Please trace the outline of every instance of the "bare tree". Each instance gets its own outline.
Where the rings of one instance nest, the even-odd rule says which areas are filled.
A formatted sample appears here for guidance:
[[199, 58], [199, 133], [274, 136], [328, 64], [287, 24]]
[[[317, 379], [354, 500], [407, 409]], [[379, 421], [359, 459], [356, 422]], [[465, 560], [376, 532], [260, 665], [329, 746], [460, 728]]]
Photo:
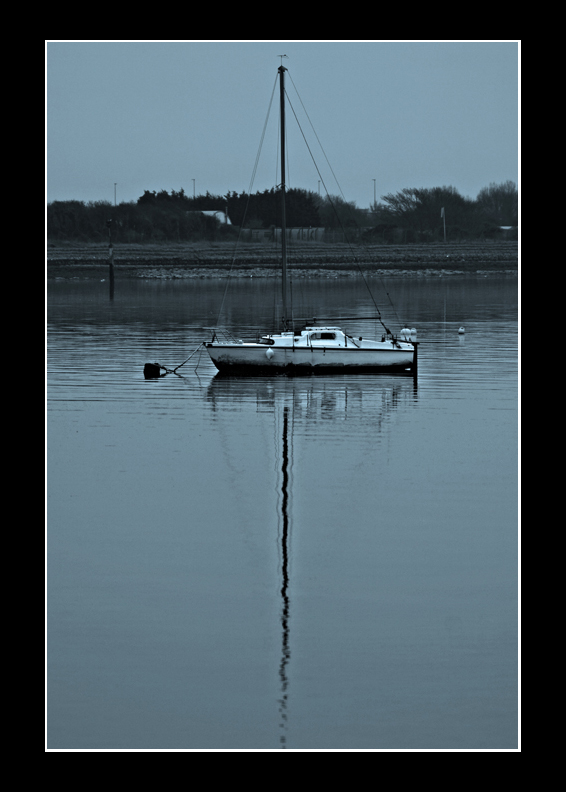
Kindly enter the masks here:
[[477, 202], [481, 212], [485, 220], [499, 226], [518, 226], [518, 192], [516, 183], [510, 180], [500, 184], [490, 183], [488, 187], [483, 188], [478, 194], [477, 198]]

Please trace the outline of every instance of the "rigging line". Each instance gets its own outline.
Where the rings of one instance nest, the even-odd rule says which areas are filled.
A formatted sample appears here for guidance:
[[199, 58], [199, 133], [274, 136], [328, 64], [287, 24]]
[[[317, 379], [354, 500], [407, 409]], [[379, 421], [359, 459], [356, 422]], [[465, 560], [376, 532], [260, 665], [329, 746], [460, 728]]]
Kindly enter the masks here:
[[249, 191], [251, 194], [251, 191], [255, 177], [265, 136], [265, 134], [273, 100], [274, 95], [277, 82], [277, 78], [276, 76], [273, 88], [265, 121], [257, 154], [253, 172], [252, 177], [250, 183]]
[[[312, 160], [319, 175], [328, 199], [345, 236], [348, 245], [373, 302], [379, 315], [379, 319], [386, 330], [390, 332], [385, 326], [381, 320], [381, 315], [374, 298], [357, 259], [351, 245], [338, 213], [326, 186], [300, 124], [297, 116], [288, 95], [286, 94], [290, 105]], [[343, 192], [314, 127], [298, 91], [290, 74], [288, 75], [291, 81], [318, 143], [322, 151], [344, 201], [347, 201]], [[386, 290], [381, 277], [380, 282], [388, 298], [389, 303], [397, 321], [401, 324], [400, 320], [392, 301], [390, 295]]]
[[[324, 149], [308, 113], [296, 86], [289, 71], [288, 70], [288, 75], [294, 88], [315, 136], [332, 174], [335, 180], [341, 195], [344, 200], [346, 199]], [[392, 309], [398, 322], [401, 324], [400, 320], [389, 294], [386, 290], [381, 277], [380, 282], [387, 296]], [[323, 181], [325, 189], [332, 206], [332, 202]], [[336, 212], [333, 205], [334, 212]]]
[[341, 195], [344, 200], [346, 200], [344, 194], [324, 149], [316, 131], [298, 91], [290, 73], [288, 71], [288, 76], [291, 81], [308, 120], [319, 145], [337, 185]]
[[352, 256], [358, 268], [375, 308], [379, 320], [382, 325], [388, 334], [393, 335], [389, 329], [384, 323], [382, 317], [381, 312], [376, 302], [362, 269], [356, 256], [344, 227], [324, 181], [302, 128], [289, 97], [285, 91], [290, 106], [298, 126], [317, 172], [321, 180], [329, 201], [341, 227]]
[[269, 118], [276, 86], [277, 84], [277, 76], [274, 83], [270, 100], [263, 128], [262, 133], [250, 182], [246, 204], [234, 250], [225, 288], [217, 318], [216, 326], [218, 326], [223, 308], [232, 272], [236, 258], [236, 254], [241, 237], [248, 211], [251, 197], [251, 192], [255, 178]]

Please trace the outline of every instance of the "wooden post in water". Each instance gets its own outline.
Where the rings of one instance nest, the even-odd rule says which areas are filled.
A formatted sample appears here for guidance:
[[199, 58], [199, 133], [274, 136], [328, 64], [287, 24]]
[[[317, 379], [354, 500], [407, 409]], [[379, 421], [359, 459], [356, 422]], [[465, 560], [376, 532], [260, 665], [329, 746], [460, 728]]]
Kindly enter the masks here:
[[111, 301], [114, 296], [114, 274], [113, 251], [113, 247], [112, 243], [111, 234], [112, 221], [111, 219], [107, 221], [107, 225], [109, 233], [109, 251], [108, 255], [109, 271], [109, 294]]

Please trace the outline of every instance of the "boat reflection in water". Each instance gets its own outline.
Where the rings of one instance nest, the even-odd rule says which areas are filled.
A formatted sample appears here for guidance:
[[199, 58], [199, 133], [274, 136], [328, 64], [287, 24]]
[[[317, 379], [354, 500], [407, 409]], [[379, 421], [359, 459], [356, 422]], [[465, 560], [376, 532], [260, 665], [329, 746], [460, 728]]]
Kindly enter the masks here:
[[[399, 376], [360, 377], [356, 378], [331, 376], [251, 378], [247, 377], [224, 377], [218, 373], [207, 388], [206, 400], [220, 421], [238, 422], [237, 412], [271, 414], [274, 442], [270, 455], [275, 455], [278, 577], [280, 648], [278, 679], [279, 745], [286, 748], [289, 717], [292, 606], [291, 551], [293, 531], [299, 527], [293, 524], [293, 491], [305, 477], [299, 476], [296, 481], [293, 475], [294, 440], [313, 439], [323, 436], [331, 437], [341, 423], [351, 419], [354, 423], [352, 437], [355, 444], [362, 422], [366, 438], [368, 431], [376, 442], [399, 404], [417, 400], [416, 379]], [[360, 446], [358, 457], [363, 460], [365, 452]], [[331, 432], [322, 432], [321, 424]]]

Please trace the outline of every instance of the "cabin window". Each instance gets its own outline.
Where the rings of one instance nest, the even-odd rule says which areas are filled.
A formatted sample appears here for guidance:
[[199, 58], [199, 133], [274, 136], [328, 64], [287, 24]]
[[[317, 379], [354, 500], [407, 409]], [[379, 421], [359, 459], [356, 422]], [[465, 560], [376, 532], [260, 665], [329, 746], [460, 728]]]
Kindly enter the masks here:
[[334, 340], [336, 337], [335, 333], [329, 332], [317, 332], [310, 335], [311, 340]]

